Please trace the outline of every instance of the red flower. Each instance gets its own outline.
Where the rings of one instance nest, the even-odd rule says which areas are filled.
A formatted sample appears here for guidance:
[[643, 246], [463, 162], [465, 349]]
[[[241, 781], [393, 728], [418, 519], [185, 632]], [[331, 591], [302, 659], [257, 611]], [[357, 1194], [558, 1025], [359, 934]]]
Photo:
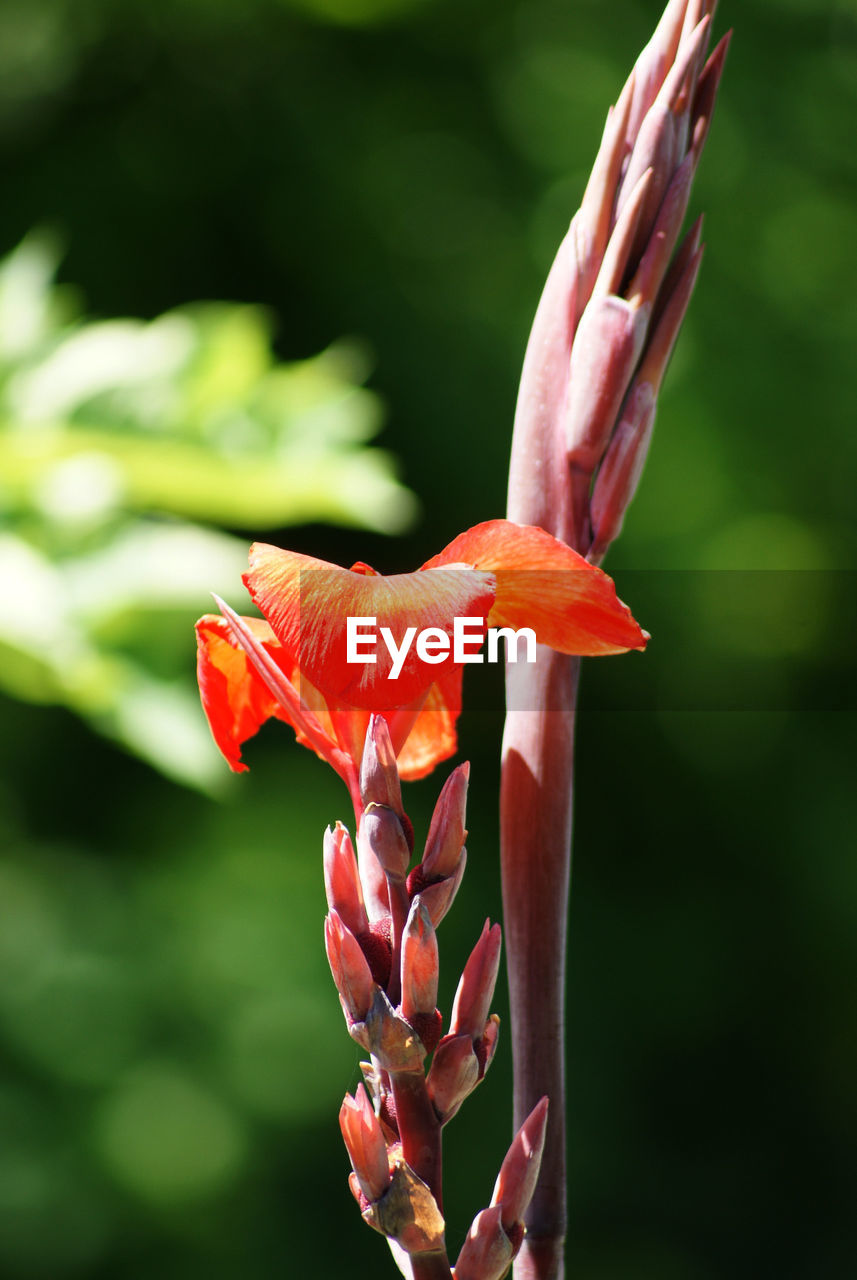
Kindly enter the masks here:
[[455, 661], [451, 643], [448, 654], [423, 662], [412, 643], [396, 676], [387, 646], [379, 642], [374, 664], [347, 661], [347, 618], [374, 618], [378, 636], [385, 627], [399, 648], [408, 629], [434, 628], [451, 639], [455, 617], [478, 618], [484, 627], [533, 628], [539, 641], [565, 654], [598, 655], [644, 648], [648, 638], [616, 596], [612, 580], [543, 530], [498, 519], [471, 528], [414, 573], [383, 577], [359, 562], [351, 570], [264, 544], [253, 544], [244, 583], [265, 618], [241, 618], [221, 603], [223, 616], [207, 615], [197, 623], [199, 685], [212, 733], [231, 768], [242, 772], [240, 748], [270, 716], [291, 723], [299, 740], [333, 765], [357, 798], [357, 776], [370, 713], [384, 713], [403, 778], [421, 777], [456, 750], [455, 723], [461, 708], [462, 664]]

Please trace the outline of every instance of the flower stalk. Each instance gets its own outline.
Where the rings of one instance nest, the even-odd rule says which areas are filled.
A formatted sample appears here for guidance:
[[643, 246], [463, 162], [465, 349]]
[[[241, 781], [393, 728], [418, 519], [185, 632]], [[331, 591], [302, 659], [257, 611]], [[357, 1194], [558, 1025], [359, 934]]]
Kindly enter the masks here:
[[[650, 440], [658, 391], [696, 280], [702, 252], [699, 220], [677, 245], [696, 169], [707, 134], [729, 38], [723, 38], [706, 60], [714, 0], [671, 0], [609, 116], [590, 180], [546, 282], [526, 352], [515, 419], [508, 496], [508, 519], [541, 527], [598, 565], [618, 533], [641, 474]], [[575, 711], [580, 660], [539, 646], [536, 666], [507, 666], [507, 718], [504, 736], [501, 799], [501, 861], [515, 1087], [514, 1115], [517, 1126], [544, 1094], [552, 1101], [540, 1177], [527, 1214], [527, 1237], [515, 1264], [515, 1280], [560, 1280], [566, 1228], [564, 1005], [567, 912], [570, 878]]]

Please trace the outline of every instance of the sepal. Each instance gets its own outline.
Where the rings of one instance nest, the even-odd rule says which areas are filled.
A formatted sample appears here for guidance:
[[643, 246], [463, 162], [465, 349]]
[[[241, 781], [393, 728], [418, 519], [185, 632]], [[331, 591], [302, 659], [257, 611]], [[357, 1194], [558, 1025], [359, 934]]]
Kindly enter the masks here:
[[436, 1201], [429, 1188], [399, 1155], [395, 1159], [389, 1188], [379, 1200], [369, 1205], [363, 1212], [364, 1219], [380, 1233], [394, 1240], [409, 1254], [443, 1251], [445, 1223]]

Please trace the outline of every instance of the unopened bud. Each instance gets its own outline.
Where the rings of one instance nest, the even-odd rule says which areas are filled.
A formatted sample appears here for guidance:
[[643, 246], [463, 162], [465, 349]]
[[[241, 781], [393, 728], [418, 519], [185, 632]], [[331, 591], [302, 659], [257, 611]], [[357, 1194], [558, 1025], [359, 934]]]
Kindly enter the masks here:
[[690, 87], [694, 82], [709, 36], [711, 18], [706, 15], [677, 50], [676, 58], [639, 128], [617, 200], [617, 209], [621, 209], [638, 179], [645, 170], [651, 168], [654, 175], [639, 228], [633, 256], [639, 256], [651, 233], [651, 229], [668, 183], [686, 147], [690, 113]]
[[659, 389], [695, 284], [702, 256], [701, 245], [690, 258], [681, 274], [675, 282], [672, 293], [658, 306], [664, 305], [653, 326], [637, 376], [639, 380], [651, 382], [656, 394]]
[[693, 105], [691, 126], [692, 130], [692, 142], [695, 153], [699, 154], [704, 144], [710, 123], [717, 91], [731, 37], [730, 31], [720, 41], [710, 56], [700, 77]]
[[391, 808], [401, 819], [404, 815], [398, 769], [387, 722], [383, 715], [373, 714], [369, 721], [360, 769], [360, 793], [364, 805], [377, 804]]
[[329, 827], [325, 833], [323, 849], [323, 865], [325, 889], [329, 909], [335, 910], [348, 929], [356, 936], [369, 930], [369, 926], [358, 869], [349, 833], [341, 823], [337, 822], [333, 831]]
[[456, 768], [446, 780], [434, 809], [426, 842], [421, 868], [426, 883], [452, 875], [455, 871], [467, 836], [465, 825], [467, 792], [470, 772], [470, 763], [466, 762]]
[[648, 191], [653, 179], [652, 170], [648, 169], [642, 173], [622, 210], [612, 231], [600, 269], [593, 288], [593, 299], [600, 296], [619, 295], [623, 281], [628, 273], [630, 253], [638, 231], [639, 222]]
[[339, 1114], [340, 1125], [350, 1161], [361, 1190], [369, 1202], [375, 1202], [385, 1193], [391, 1182], [385, 1141], [381, 1127], [362, 1083], [358, 1088], [354, 1097], [346, 1095]]
[[592, 563], [599, 563], [610, 544], [621, 531], [625, 513], [636, 490], [647, 455], [654, 422], [656, 399], [655, 392], [650, 383], [635, 382], [627, 399], [621, 421], [612, 438], [597, 474], [592, 494], [590, 511], [593, 543], [588, 557]]
[[491, 1203], [500, 1207], [503, 1227], [509, 1234], [522, 1222], [536, 1186], [544, 1145], [547, 1122], [548, 1099], [544, 1096], [537, 1104], [515, 1136], [504, 1160], [495, 1185]]
[[638, 298], [653, 305], [663, 281], [675, 248], [687, 208], [698, 156], [689, 152], [674, 174], [667, 189], [644, 253], [635, 274], [628, 287], [627, 294], [629, 298]]
[[420, 1015], [433, 1015], [437, 1004], [439, 960], [437, 938], [430, 917], [418, 896], [411, 906], [402, 939], [401, 960], [401, 1013], [413, 1026]]
[[361, 835], [362, 818], [357, 833], [357, 852], [359, 872], [367, 914], [373, 924], [390, 916], [389, 886], [384, 870], [368, 843]]
[[363, 854], [363, 846], [374, 855], [387, 877], [401, 882], [405, 879], [410, 861], [411, 853], [401, 822], [392, 808], [372, 802], [367, 805], [360, 820], [357, 844]]
[[499, 925], [492, 925], [486, 920], [482, 933], [465, 966], [454, 1000], [450, 1030], [453, 1034], [467, 1034], [474, 1042], [483, 1035], [498, 974], [501, 944], [501, 930]]
[[634, 306], [613, 294], [592, 297], [581, 319], [572, 348], [568, 406], [566, 420], [566, 440], [570, 464], [584, 474], [591, 474], [600, 462], [608, 442], [645, 340], [648, 316], [648, 308]]
[[493, 1206], [480, 1212], [474, 1220], [457, 1259], [454, 1270], [455, 1280], [501, 1280], [506, 1274], [514, 1256], [513, 1246], [502, 1225], [500, 1208]]
[[331, 910], [325, 921], [325, 946], [332, 974], [349, 1027], [365, 1020], [371, 1008], [376, 988], [373, 982], [369, 966], [355, 937], [345, 925], [336, 911]]

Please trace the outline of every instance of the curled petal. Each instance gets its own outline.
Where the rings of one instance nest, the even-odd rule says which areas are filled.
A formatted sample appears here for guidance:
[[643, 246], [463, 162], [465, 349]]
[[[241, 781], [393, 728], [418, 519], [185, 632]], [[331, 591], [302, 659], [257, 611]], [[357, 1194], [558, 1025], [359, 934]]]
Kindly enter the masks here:
[[[198, 650], [197, 673], [203, 707], [216, 743], [233, 771], [244, 772], [248, 767], [241, 759], [241, 747], [272, 716], [287, 719], [277, 701], [259, 675], [243, 649], [239, 647], [225, 619], [216, 615], [205, 615], [196, 624]], [[261, 619], [245, 618], [245, 622], [257, 639], [282, 667], [284, 679], [290, 679], [295, 669], [288, 662], [268, 623]]]
[[540, 528], [498, 520], [482, 523], [460, 535], [428, 565], [464, 562], [495, 573], [497, 583], [495, 604], [488, 617], [489, 626], [532, 627], [539, 641], [562, 653], [592, 656], [645, 648], [648, 637], [616, 595], [612, 580], [567, 546]]

